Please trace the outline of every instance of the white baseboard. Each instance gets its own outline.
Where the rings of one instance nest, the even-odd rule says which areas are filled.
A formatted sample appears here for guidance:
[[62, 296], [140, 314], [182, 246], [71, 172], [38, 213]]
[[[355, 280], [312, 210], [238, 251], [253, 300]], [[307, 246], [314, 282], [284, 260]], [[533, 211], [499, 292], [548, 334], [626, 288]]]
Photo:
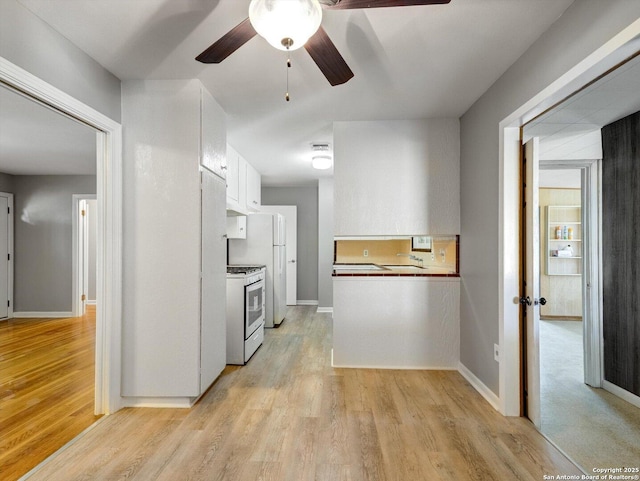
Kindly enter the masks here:
[[13, 312], [13, 318], [62, 318], [73, 317], [73, 313], [70, 311], [66, 312], [58, 311], [54, 312], [36, 311], [24, 311], [20, 312]]
[[426, 366], [410, 365], [405, 366], [397, 365], [374, 365], [346, 364], [336, 364], [334, 361], [334, 352], [331, 348], [331, 366], [335, 368], [362, 369], [396, 370], [427, 370], [450, 371], [457, 371], [456, 367], [444, 366], [424, 365]]
[[97, 301], [95, 300], [87, 300], [84, 302], [88, 305], [96, 305], [97, 303]]
[[184, 397], [173, 397], [169, 398], [157, 397], [122, 397], [122, 407], [134, 407], [157, 408], [191, 408], [198, 398]]
[[460, 362], [458, 366], [458, 370], [460, 373], [485, 399], [496, 411], [500, 412], [499, 405], [500, 407], [500, 402], [498, 396], [492, 391], [474, 374], [465, 366]]
[[608, 381], [603, 380], [603, 388], [607, 391], [626, 401], [635, 406], [640, 408], [640, 398], [634, 394]]
[[317, 313], [333, 313], [333, 307], [318, 307], [317, 309]]
[[318, 301], [316, 300], [297, 300], [296, 303], [296, 305], [318, 305]]

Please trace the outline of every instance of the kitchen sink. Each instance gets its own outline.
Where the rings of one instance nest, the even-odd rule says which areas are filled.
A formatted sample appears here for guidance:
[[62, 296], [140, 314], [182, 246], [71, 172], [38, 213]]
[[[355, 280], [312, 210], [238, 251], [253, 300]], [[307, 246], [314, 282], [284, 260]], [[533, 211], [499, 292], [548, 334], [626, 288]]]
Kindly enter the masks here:
[[374, 264], [334, 264], [333, 267], [334, 270], [385, 270], [385, 268]]
[[420, 271], [425, 269], [424, 267], [411, 265], [384, 265], [383, 267], [388, 269], [395, 270], [418, 270]]

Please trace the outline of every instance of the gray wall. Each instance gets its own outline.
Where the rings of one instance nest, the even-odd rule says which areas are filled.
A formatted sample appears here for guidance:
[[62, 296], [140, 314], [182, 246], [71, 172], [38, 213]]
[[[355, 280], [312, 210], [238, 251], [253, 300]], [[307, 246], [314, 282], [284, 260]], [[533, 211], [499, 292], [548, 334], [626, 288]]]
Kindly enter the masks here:
[[640, 16], [640, 2], [633, 0], [581, 0], [573, 3], [548, 31], [539, 38], [532, 46], [461, 118], [461, 251], [460, 255], [462, 284], [461, 297], [461, 362], [477, 376], [493, 393], [498, 393], [499, 365], [493, 359], [492, 346], [499, 341], [499, 294], [498, 290], [499, 242], [499, 123], [523, 104], [605, 43]]
[[13, 180], [14, 176], [10, 175], [11, 174], [0, 173], [0, 192], [11, 193], [13, 193]]
[[0, 0], [0, 56], [74, 97], [114, 120], [120, 122], [121, 116], [120, 81], [98, 63], [15, 0]]
[[44, 312], [67, 312], [72, 310], [72, 194], [96, 194], [96, 176], [13, 176], [15, 209], [14, 224], [15, 255], [14, 272], [14, 311], [19, 312], [31, 311]]
[[333, 179], [320, 179], [318, 189], [318, 307], [328, 309], [333, 307], [333, 284], [332, 277], [334, 254], [334, 184]]
[[318, 186], [277, 187], [263, 186], [261, 190], [261, 201], [263, 205], [296, 205], [298, 218], [297, 223], [297, 259], [298, 263], [297, 274], [297, 300], [318, 301]]

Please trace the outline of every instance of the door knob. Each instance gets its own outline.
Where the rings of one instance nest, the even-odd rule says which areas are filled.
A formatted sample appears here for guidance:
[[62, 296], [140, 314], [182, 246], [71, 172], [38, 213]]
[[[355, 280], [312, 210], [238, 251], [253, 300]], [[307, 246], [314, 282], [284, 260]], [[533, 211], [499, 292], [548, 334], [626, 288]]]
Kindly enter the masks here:
[[543, 297], [541, 297], [538, 301], [540, 305], [546, 305], [547, 302], [545, 298]]
[[529, 296], [525, 297], [521, 297], [519, 301], [521, 303], [519, 304], [530, 306], [532, 305], [532, 302]]

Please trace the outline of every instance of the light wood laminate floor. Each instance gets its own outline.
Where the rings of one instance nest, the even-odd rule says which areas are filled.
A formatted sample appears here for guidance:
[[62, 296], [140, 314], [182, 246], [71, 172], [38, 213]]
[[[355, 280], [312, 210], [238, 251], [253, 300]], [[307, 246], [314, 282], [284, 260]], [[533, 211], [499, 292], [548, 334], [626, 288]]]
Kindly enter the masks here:
[[315, 307], [291, 307], [281, 328], [267, 330], [264, 344], [245, 367], [228, 367], [208, 392], [193, 409], [124, 409], [108, 417], [35, 473], [30, 480], [203, 480], [245, 481], [265, 480], [290, 481], [431, 480], [520, 480], [541, 481], [544, 474], [580, 474], [579, 470], [542, 437], [527, 419], [502, 417], [456, 372], [338, 369], [330, 367], [331, 315], [315, 313]]
[[88, 307], [86, 316], [76, 318], [54, 319], [12, 319], [0, 322], [0, 479], [4, 481], [15, 480], [45, 459], [85, 429], [93, 424], [98, 417], [94, 416], [95, 322], [95, 307]]

